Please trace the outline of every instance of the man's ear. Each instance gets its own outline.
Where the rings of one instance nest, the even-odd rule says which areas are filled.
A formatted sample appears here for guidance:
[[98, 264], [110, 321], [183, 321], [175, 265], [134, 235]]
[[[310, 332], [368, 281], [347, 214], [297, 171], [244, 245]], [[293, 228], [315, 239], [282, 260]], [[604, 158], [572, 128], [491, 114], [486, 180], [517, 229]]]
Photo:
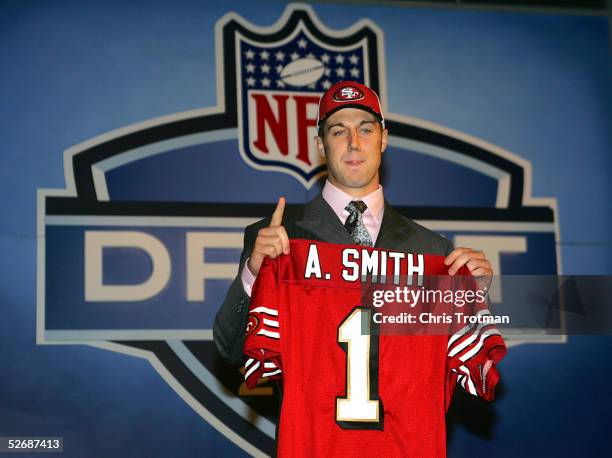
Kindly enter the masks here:
[[382, 132], [381, 145], [381, 153], [384, 152], [387, 146], [388, 142], [388, 129], [385, 128]]
[[317, 150], [322, 157], [325, 158], [325, 149], [323, 141], [323, 139], [317, 135], [317, 136], [314, 137], [314, 139], [316, 146]]

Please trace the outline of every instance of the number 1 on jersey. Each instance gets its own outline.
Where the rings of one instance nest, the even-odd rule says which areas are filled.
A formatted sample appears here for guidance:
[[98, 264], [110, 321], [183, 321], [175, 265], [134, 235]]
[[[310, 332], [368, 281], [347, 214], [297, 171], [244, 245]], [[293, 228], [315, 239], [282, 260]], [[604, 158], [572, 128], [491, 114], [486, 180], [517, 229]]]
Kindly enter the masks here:
[[355, 307], [340, 325], [338, 329], [338, 342], [346, 354], [346, 397], [336, 397], [336, 421], [343, 429], [383, 429], [383, 417], [382, 402], [378, 396], [378, 335], [371, 335], [371, 309], [363, 307]]

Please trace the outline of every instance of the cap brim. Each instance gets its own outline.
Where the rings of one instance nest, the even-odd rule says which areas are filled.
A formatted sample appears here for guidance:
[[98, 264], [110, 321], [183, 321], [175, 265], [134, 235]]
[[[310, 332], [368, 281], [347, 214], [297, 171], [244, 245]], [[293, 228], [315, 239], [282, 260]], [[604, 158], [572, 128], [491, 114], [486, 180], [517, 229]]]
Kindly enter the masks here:
[[356, 108], [368, 112], [372, 114], [384, 125], [384, 121], [382, 116], [378, 113], [369, 107], [360, 104], [352, 103], [348, 103], [337, 107], [329, 111], [323, 119], [319, 119], [317, 126], [319, 126], [328, 118], [333, 114], [342, 109], [349, 108]]

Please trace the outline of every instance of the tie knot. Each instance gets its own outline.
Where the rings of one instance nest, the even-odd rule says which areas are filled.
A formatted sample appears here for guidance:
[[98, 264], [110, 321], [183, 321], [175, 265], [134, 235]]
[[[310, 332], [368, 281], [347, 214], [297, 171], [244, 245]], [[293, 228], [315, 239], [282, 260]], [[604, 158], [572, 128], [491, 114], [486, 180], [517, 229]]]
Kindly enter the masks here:
[[359, 211], [359, 213], [363, 214], [363, 213], [367, 208], [367, 206], [363, 201], [360, 200], [356, 201], [351, 201], [347, 206], [345, 209], [350, 213], [355, 213], [355, 210]]

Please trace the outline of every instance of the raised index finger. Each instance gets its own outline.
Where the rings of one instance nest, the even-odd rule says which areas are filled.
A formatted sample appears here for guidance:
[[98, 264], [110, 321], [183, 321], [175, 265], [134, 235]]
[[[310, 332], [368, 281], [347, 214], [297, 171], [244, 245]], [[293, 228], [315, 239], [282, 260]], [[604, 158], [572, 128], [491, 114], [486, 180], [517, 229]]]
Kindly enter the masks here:
[[277, 227], [282, 225], [282, 219], [285, 207], [285, 197], [280, 197], [277, 205], [272, 215], [271, 220], [269, 227]]

